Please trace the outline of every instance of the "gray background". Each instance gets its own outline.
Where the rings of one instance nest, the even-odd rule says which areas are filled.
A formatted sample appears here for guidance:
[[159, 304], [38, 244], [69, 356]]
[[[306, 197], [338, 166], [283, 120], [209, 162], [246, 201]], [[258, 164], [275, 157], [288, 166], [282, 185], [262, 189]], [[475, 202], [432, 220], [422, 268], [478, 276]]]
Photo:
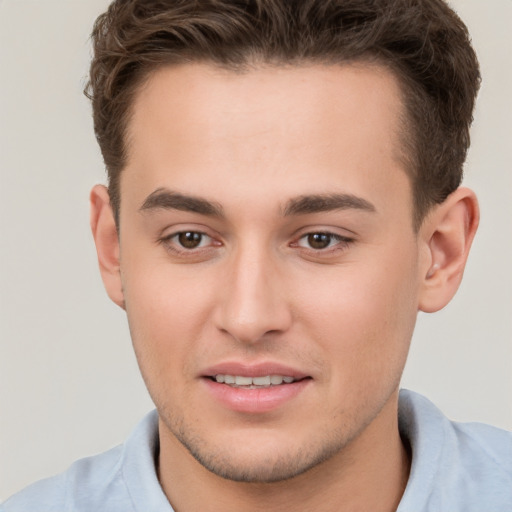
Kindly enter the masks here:
[[[96, 267], [95, 253], [88, 226], [88, 191], [94, 183], [104, 181], [103, 165], [93, 135], [88, 102], [81, 94], [89, 58], [88, 36], [94, 19], [107, 6], [107, 0], [0, 0], [0, 465], [0, 500], [36, 479], [63, 470], [76, 458], [100, 452], [122, 441], [141, 416], [152, 407], [136, 365], [123, 312], [110, 303], [103, 290]], [[473, 133], [473, 144], [466, 170], [466, 184], [476, 189], [481, 201], [482, 221], [462, 286], [455, 300], [441, 313], [420, 316], [403, 385], [426, 394], [452, 418], [467, 421], [482, 421], [512, 429], [512, 140], [510, 122], [512, 111], [512, 38], [509, 28], [512, 12], [512, 0], [455, 0], [451, 1], [470, 28], [481, 61], [484, 78]]]

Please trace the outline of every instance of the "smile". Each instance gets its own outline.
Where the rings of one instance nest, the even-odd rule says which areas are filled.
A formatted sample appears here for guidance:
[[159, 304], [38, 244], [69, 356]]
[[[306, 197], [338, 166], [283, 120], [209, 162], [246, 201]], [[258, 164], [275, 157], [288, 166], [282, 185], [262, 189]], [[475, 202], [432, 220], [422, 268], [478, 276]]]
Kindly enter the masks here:
[[270, 375], [255, 377], [221, 374], [217, 374], [214, 378], [216, 382], [226, 384], [232, 387], [239, 387], [249, 389], [255, 389], [266, 388], [272, 386], [278, 386], [284, 384], [290, 384], [297, 380], [291, 376], [274, 375]]
[[314, 378], [301, 370], [288, 365], [270, 361], [261, 361], [250, 364], [239, 361], [225, 361], [204, 369], [200, 375], [202, 384], [209, 398], [213, 398], [213, 404], [219, 405], [224, 409], [245, 414], [260, 414], [278, 410], [296, 399], [314, 385]]

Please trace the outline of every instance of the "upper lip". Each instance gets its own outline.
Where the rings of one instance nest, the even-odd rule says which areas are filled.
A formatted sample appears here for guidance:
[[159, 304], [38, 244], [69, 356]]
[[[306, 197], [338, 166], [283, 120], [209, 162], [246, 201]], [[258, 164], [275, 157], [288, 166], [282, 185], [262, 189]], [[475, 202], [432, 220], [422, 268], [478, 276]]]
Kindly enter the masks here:
[[309, 377], [309, 375], [299, 370], [283, 364], [275, 362], [262, 362], [255, 364], [231, 361], [217, 364], [206, 369], [202, 373], [202, 377], [213, 377], [216, 375], [227, 375], [253, 377], [261, 377], [271, 375], [277, 375], [291, 377], [297, 380]]

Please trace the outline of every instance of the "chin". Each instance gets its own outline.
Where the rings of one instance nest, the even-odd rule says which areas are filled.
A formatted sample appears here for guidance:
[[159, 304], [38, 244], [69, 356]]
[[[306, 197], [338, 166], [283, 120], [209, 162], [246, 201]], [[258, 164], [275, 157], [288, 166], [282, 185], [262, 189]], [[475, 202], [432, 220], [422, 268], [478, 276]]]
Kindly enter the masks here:
[[258, 483], [276, 483], [291, 479], [300, 475], [306, 472], [324, 461], [328, 456], [321, 454], [315, 458], [309, 457], [305, 457], [299, 454], [292, 454], [269, 457], [265, 458], [265, 454], [261, 454], [260, 457], [255, 457], [251, 460], [242, 460], [238, 457], [233, 457], [216, 454], [210, 454], [206, 455], [192, 451], [188, 446], [187, 448], [194, 458], [205, 468], [209, 471], [222, 478], [233, 481], [257, 484]]
[[[346, 439], [326, 439], [322, 440], [320, 436], [313, 442], [298, 443], [296, 439], [294, 446], [286, 446], [285, 442], [277, 446], [275, 436], [271, 443], [231, 443], [228, 448], [226, 443], [218, 443], [208, 442], [195, 436], [185, 435], [179, 431], [176, 436], [179, 441], [199, 464], [212, 473], [224, 479], [233, 481], [257, 484], [282, 482], [296, 477], [310, 470], [323, 463], [341, 451], [346, 444]], [[223, 451], [218, 446], [227, 446]]]

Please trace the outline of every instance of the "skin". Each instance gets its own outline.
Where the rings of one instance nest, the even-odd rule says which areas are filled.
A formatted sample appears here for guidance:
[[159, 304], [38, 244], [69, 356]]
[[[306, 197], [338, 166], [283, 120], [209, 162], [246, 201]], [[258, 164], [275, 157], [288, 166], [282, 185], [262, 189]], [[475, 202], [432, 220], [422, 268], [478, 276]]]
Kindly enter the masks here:
[[[461, 188], [429, 213], [418, 232], [414, 231], [411, 187], [400, 153], [401, 94], [396, 80], [388, 70], [363, 65], [276, 67], [261, 66], [239, 75], [203, 63], [161, 69], [153, 74], [137, 95], [129, 128], [129, 156], [121, 178], [120, 226], [117, 232], [105, 187], [96, 186], [91, 195], [91, 221], [106, 289], [113, 301], [126, 310], [139, 367], [160, 415], [159, 479], [176, 512], [192, 510], [360, 510], [395, 511], [406, 484], [410, 460], [397, 430], [398, 389], [418, 310], [434, 311], [443, 307], [457, 290], [478, 220], [478, 207], [473, 192]], [[228, 362], [243, 365], [279, 363], [308, 377], [299, 392], [280, 405], [262, 412], [232, 410], [212, 396], [205, 374], [211, 367]], [[184, 232], [197, 233], [198, 248], [180, 246]], [[320, 208], [309, 196], [334, 197], [336, 204]]]

